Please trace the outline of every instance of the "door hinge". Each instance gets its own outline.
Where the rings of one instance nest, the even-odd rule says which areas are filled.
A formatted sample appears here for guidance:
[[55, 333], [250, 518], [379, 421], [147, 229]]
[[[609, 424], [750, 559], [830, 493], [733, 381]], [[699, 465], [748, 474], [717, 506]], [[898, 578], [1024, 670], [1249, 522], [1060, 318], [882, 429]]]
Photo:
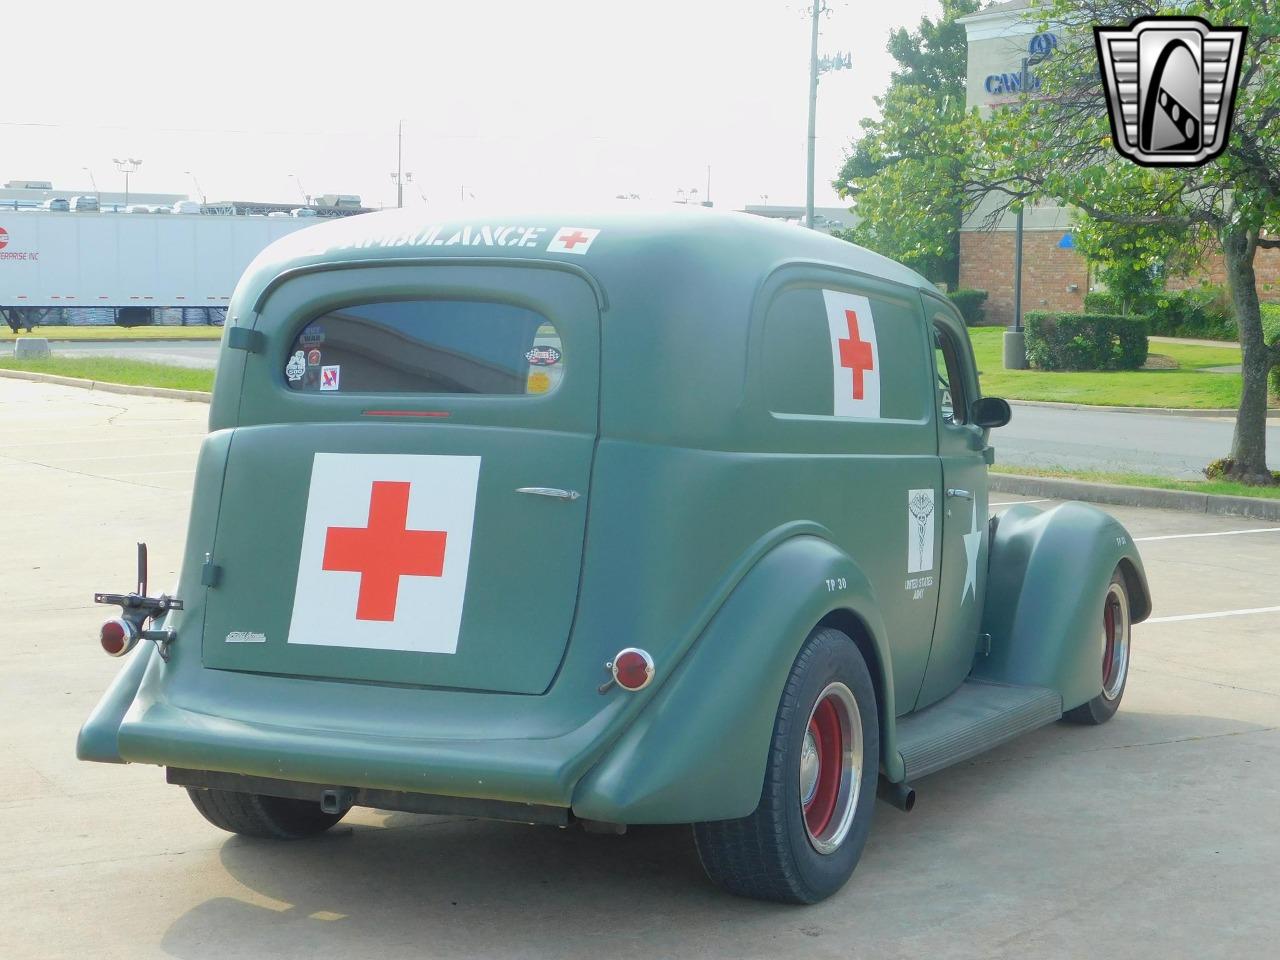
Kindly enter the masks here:
[[989, 656], [991, 652], [992, 640], [991, 635], [986, 633], [980, 633], [977, 638], [977, 654], [983, 656]]
[[207, 587], [216, 587], [219, 583], [222, 570], [220, 566], [214, 563], [211, 558], [211, 554], [206, 553], [204, 562], [201, 571], [201, 584]]
[[265, 344], [265, 336], [261, 332], [243, 327], [229, 327], [226, 334], [226, 343], [229, 348], [243, 350], [250, 353], [262, 352]]

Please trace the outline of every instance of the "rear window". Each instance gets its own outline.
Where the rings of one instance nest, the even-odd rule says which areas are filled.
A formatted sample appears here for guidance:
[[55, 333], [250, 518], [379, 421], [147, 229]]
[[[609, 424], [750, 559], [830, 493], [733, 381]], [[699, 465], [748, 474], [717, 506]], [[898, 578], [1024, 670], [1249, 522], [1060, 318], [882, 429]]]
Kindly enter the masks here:
[[283, 374], [290, 390], [321, 393], [412, 393], [510, 395], [542, 394], [554, 389], [563, 376], [564, 364], [560, 338], [552, 322], [533, 310], [504, 303], [437, 300], [401, 300], [344, 306], [313, 319], [300, 330], [290, 349]]

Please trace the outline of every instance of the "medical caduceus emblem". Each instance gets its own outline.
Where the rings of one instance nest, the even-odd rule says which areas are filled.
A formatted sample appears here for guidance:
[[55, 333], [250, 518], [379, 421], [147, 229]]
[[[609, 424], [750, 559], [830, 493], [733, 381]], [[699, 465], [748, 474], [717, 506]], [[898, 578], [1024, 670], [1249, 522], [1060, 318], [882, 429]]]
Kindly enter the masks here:
[[929, 490], [922, 490], [914, 493], [908, 504], [910, 513], [915, 523], [916, 535], [916, 564], [910, 568], [915, 570], [928, 569], [924, 563], [925, 557], [926, 540], [928, 535], [928, 522], [932, 515], [934, 509], [933, 492]]
[[1198, 166], [1218, 156], [1226, 148], [1246, 31], [1243, 27], [1214, 27], [1198, 17], [1143, 17], [1124, 28], [1095, 27], [1095, 40], [1108, 102], [1113, 141], [1120, 154], [1145, 166]]

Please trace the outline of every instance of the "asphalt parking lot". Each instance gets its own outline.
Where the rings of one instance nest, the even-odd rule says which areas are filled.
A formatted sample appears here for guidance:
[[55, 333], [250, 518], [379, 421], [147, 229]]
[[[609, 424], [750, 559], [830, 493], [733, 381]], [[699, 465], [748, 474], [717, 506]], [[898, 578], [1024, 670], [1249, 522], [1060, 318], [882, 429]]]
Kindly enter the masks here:
[[9, 627], [0, 650], [0, 802], [10, 839], [0, 851], [0, 959], [29, 958], [269, 958], [654, 957], [1203, 958], [1276, 955], [1280, 917], [1280, 524], [1115, 507], [1143, 552], [1155, 597], [1155, 620], [1135, 628], [1133, 663], [1122, 712], [1104, 728], [1052, 725], [978, 759], [919, 781], [918, 808], [908, 816], [880, 803], [868, 848], [852, 882], [830, 901], [805, 909], [730, 899], [704, 881], [686, 828], [640, 828], [621, 838], [470, 820], [355, 811], [334, 832], [313, 841], [274, 844], [241, 840], [212, 829], [157, 768], [77, 763], [75, 732], [120, 665], [98, 649], [92, 590], [130, 587], [135, 539], [150, 542], [154, 584], [165, 586], [176, 576], [195, 456], [208, 408], [201, 405], [0, 379], [0, 503], [5, 561], [0, 609]]

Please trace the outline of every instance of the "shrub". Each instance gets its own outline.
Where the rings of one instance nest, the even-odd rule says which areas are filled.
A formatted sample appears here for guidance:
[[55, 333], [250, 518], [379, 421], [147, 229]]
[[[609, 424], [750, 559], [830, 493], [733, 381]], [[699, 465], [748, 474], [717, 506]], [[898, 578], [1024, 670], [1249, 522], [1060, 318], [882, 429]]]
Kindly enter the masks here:
[[1136, 370], [1146, 362], [1148, 349], [1145, 316], [1122, 316], [1110, 314], [1074, 314], [1037, 311], [1025, 315], [1027, 358], [1038, 368], [1046, 370]]
[[[1263, 303], [1261, 308], [1264, 342], [1270, 345], [1280, 344], [1280, 303]], [[1280, 398], [1280, 364], [1272, 368], [1269, 375], [1270, 389], [1273, 394]]]
[[1117, 315], [1123, 313], [1121, 299], [1109, 291], [1092, 291], [1085, 294], [1084, 301], [1084, 312], [1090, 314], [1104, 314]]
[[1199, 338], [1230, 341], [1238, 339], [1238, 329], [1229, 297], [1224, 289], [1219, 287], [1203, 287], [1159, 295], [1150, 313], [1149, 333], [1157, 335]]
[[985, 316], [984, 304], [988, 297], [986, 290], [966, 289], [959, 289], [946, 294], [960, 312], [967, 326], [976, 326], [982, 323]]

